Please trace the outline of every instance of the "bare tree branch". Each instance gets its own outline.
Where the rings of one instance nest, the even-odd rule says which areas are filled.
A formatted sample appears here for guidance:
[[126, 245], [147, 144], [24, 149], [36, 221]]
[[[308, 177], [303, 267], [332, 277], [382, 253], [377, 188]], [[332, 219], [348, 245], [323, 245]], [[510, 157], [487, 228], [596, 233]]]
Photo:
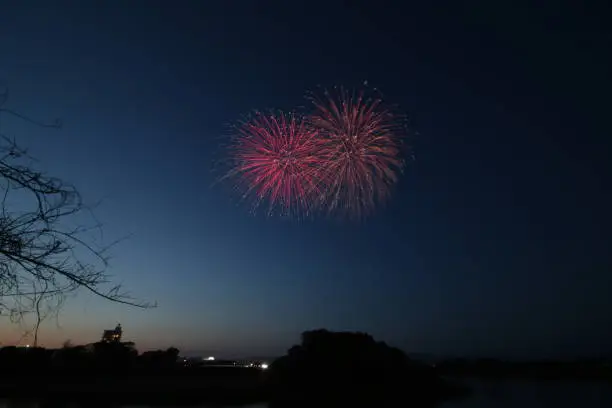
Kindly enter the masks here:
[[[118, 242], [106, 247], [98, 247], [84, 235], [95, 229], [101, 232], [101, 225], [93, 216], [90, 208], [84, 205], [78, 190], [73, 186], [36, 170], [27, 161], [31, 157], [13, 140], [0, 132], [0, 314], [8, 314], [13, 321], [21, 321], [28, 314], [35, 314], [35, 325], [28, 333], [34, 335], [34, 345], [38, 345], [38, 333], [42, 322], [50, 316], [59, 312], [68, 294], [83, 288], [107, 300], [141, 308], [148, 308], [156, 305], [134, 299], [118, 285], [109, 287], [108, 260], [107, 250]], [[4, 107], [9, 91], [0, 92], [0, 114], [5, 113], [43, 127], [61, 127], [61, 121], [46, 125]], [[95, 221], [92, 226], [82, 225], [83, 219], [87, 215]]]

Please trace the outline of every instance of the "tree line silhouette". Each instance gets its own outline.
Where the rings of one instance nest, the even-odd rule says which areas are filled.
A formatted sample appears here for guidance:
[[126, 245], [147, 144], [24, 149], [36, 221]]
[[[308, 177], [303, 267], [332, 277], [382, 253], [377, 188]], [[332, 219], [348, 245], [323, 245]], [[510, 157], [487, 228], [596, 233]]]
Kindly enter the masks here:
[[167, 370], [176, 368], [179, 350], [173, 347], [163, 350], [147, 351], [139, 354], [132, 343], [116, 343], [99, 342], [86, 346], [65, 346], [59, 349], [48, 349], [37, 347], [22, 347], [8, 346], [0, 349], [0, 366], [12, 372], [41, 372], [58, 371], [66, 373], [81, 373], [85, 371], [101, 373], [112, 373], [119, 375], [136, 370], [148, 371], [153, 370]]
[[336, 332], [321, 329], [302, 333], [300, 344], [291, 347], [286, 354], [273, 362], [267, 370], [248, 368], [192, 366], [183, 362], [176, 348], [138, 353], [133, 343], [100, 342], [85, 346], [67, 346], [57, 349], [3, 347], [0, 351], [0, 393], [7, 384], [12, 384], [13, 395], [32, 395], [34, 383], [41, 398], [62, 398], [75, 399], [80, 393], [82, 401], [119, 399], [123, 403], [147, 403], [165, 401], [173, 404], [213, 402], [221, 403], [269, 401], [271, 408], [329, 406], [371, 407], [377, 404], [402, 403], [427, 407], [445, 399], [466, 395], [466, 390], [450, 383], [440, 377], [434, 368], [411, 359], [403, 351], [376, 340], [366, 333]]
[[40, 401], [52, 401], [64, 404], [77, 403], [88, 407], [95, 403], [106, 408], [132, 404], [165, 404], [170, 405], [208, 403], [249, 403], [264, 400], [264, 390], [261, 379], [261, 370], [253, 368], [232, 368], [196, 367], [185, 365], [179, 357], [179, 350], [173, 347], [163, 350], [146, 351], [139, 354], [133, 343], [99, 342], [84, 346], [69, 346], [58, 349], [48, 349], [37, 347], [3, 347], [0, 352], [0, 398], [34, 398]]

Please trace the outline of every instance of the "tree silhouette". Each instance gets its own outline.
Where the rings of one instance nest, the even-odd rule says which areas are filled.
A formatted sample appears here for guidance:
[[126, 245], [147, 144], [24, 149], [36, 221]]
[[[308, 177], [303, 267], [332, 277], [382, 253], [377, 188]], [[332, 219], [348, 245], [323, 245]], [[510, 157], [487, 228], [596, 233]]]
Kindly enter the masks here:
[[272, 395], [270, 407], [279, 408], [291, 407], [330, 406], [370, 407], [387, 405], [430, 407], [447, 398], [457, 395], [457, 389], [439, 377], [431, 367], [413, 360], [400, 350], [378, 341], [368, 334], [359, 332], [334, 332], [323, 329], [304, 332], [301, 337], [301, 344], [291, 347], [286, 355], [276, 360], [271, 366], [268, 372], [268, 381]]
[[[36, 322], [32, 331], [36, 345], [40, 325], [46, 318], [58, 312], [67, 296], [83, 288], [107, 300], [138, 307], [153, 307], [149, 303], [137, 301], [118, 285], [112, 285], [107, 271], [108, 263], [107, 251], [113, 245], [101, 246], [86, 234], [101, 230], [101, 226], [85, 204], [76, 188], [60, 179], [45, 174], [33, 168], [33, 161], [25, 149], [20, 148], [15, 140], [4, 134], [0, 127], [0, 314], [7, 315], [14, 321], [22, 321], [27, 314], [34, 314]], [[58, 121], [51, 124], [40, 123], [6, 107], [8, 90], [0, 91], [0, 117], [10, 115], [40, 127], [59, 128], [62, 124]], [[83, 223], [86, 216], [93, 220], [89, 225]]]

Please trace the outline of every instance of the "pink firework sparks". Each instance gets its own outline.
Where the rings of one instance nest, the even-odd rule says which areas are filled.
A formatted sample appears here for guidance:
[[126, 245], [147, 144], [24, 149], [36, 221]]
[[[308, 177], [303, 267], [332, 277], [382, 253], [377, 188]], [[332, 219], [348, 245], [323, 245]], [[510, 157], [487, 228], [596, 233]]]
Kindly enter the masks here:
[[321, 143], [322, 172], [326, 183], [324, 205], [329, 212], [335, 211], [346, 212], [349, 216], [361, 217], [372, 211], [375, 206], [388, 198], [391, 186], [396, 182], [403, 166], [403, 162], [400, 155], [401, 127], [397, 117], [384, 108], [381, 99], [364, 99], [363, 93], [356, 94], [341, 90], [334, 93], [326, 92], [322, 98], [311, 97], [315, 109], [310, 118], [311, 126], [320, 133]]
[[297, 115], [280, 113], [266, 114], [259, 113], [239, 127], [238, 136], [231, 148], [231, 152], [235, 165], [231, 173], [239, 178], [239, 185], [244, 187], [243, 198], [255, 197], [255, 208], [266, 199], [269, 203], [269, 214], [278, 209], [283, 213], [309, 212], [312, 204], [311, 197], [320, 195], [319, 188], [321, 184], [319, 177], [320, 158], [318, 154], [320, 142], [317, 136], [317, 131], [310, 127]]

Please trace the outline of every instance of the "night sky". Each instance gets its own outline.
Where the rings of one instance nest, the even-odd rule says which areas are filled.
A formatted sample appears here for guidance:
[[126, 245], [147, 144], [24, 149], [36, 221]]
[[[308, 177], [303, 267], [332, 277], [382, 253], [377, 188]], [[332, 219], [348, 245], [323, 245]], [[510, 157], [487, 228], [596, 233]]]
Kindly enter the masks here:
[[[38, 167], [76, 184], [89, 202], [103, 201], [95, 212], [109, 240], [132, 235], [113, 250], [111, 274], [138, 298], [158, 302], [158, 309], [142, 310], [108, 303], [84, 292], [70, 300], [58, 322], [48, 321], [41, 330], [41, 344], [53, 347], [70, 338], [73, 343], [90, 343], [118, 322], [141, 350], [174, 345], [187, 354], [278, 355], [298, 341], [301, 331], [317, 328], [366, 331], [409, 352], [505, 356], [571, 355], [609, 352], [612, 338], [611, 173], [611, 32], [604, 29], [606, 10], [588, 9], [577, 1], [537, 7], [501, 6], [503, 2], [459, 3], [384, 6], [379, 2], [365, 2], [348, 7], [312, 2], [162, 1], [0, 1], [0, 80], [10, 88], [9, 107], [39, 119], [63, 118], [63, 130], [45, 130], [2, 116], [2, 131], [16, 137], [39, 160]], [[389, 203], [361, 223], [322, 219], [303, 221], [254, 215], [230, 193], [231, 186], [215, 184], [215, 167], [230, 125], [255, 108], [291, 109], [304, 103], [304, 93], [319, 86], [358, 86], [366, 80], [410, 116], [415, 160], [409, 164]], [[6, 345], [19, 339], [21, 328], [2, 322], [0, 340]]]

